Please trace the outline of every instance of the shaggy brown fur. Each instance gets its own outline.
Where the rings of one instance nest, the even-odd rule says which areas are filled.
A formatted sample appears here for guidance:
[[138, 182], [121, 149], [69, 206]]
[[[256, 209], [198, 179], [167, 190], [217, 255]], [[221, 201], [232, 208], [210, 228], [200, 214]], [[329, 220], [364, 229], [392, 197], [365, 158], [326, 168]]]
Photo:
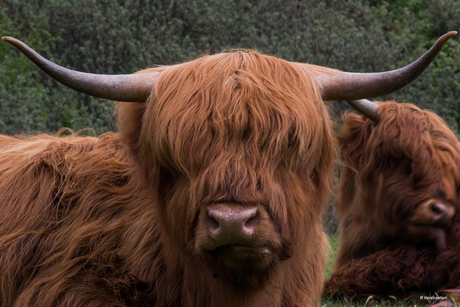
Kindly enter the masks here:
[[[460, 149], [456, 137], [443, 120], [430, 111], [423, 111], [412, 105], [387, 102], [378, 106], [382, 120], [377, 124], [354, 114], [343, 115], [344, 126], [339, 136], [342, 157], [345, 165], [341, 178], [338, 200], [340, 243], [333, 274], [325, 283], [324, 296], [338, 291], [342, 296], [350, 298], [357, 296], [364, 298], [370, 295], [375, 297], [390, 295], [402, 297], [415, 292], [439, 290], [446, 286], [453, 287], [460, 285], [460, 267], [458, 263], [460, 224], [459, 216], [460, 204], [458, 193], [460, 185]], [[424, 206], [432, 200], [444, 205], [448, 209], [457, 212], [451, 228], [451, 220], [440, 223], [433, 222]], [[439, 250], [434, 243], [440, 230], [447, 231], [447, 251]]]
[[[311, 69], [251, 51], [206, 56], [189, 63], [153, 69], [162, 72], [147, 104], [121, 103], [119, 109], [121, 134], [110, 134], [94, 138], [36, 136], [25, 140], [1, 136], [0, 144], [0, 306], [310, 306], [319, 304], [327, 243], [319, 220], [328, 194], [334, 155], [333, 139], [330, 122], [315, 80], [315, 72], [325, 69], [312, 66]], [[200, 214], [209, 204], [235, 203], [240, 206], [255, 205], [263, 210], [261, 226], [253, 239], [255, 246], [269, 246], [272, 252], [268, 267], [258, 276], [244, 269], [233, 272], [215, 260], [215, 255], [206, 250], [203, 233], [197, 235], [196, 228], [201, 223]]]

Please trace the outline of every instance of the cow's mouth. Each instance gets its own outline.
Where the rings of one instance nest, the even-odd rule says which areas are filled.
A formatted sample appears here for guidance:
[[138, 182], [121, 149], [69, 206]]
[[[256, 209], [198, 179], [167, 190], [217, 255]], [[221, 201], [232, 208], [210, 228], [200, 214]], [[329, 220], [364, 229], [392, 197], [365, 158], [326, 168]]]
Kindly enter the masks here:
[[447, 250], [446, 239], [446, 230], [442, 228], [435, 228], [434, 230], [436, 249], [437, 247], [438, 252], [443, 252]]
[[443, 252], [447, 249], [446, 238], [446, 231], [450, 226], [456, 209], [448, 202], [436, 199], [428, 199], [420, 204], [409, 221], [407, 236], [411, 241], [418, 242], [434, 242], [438, 252]]
[[216, 248], [212, 253], [217, 259], [220, 264], [229, 269], [247, 272], [248, 271], [262, 271], [269, 267], [273, 260], [274, 254], [271, 248], [263, 246], [257, 247], [245, 245], [239, 245], [227, 245]]
[[443, 252], [447, 250], [446, 237], [446, 228], [442, 227], [438, 227], [431, 225], [412, 225], [409, 229], [409, 231], [406, 236], [406, 240], [407, 239], [414, 242], [434, 242], [437, 250], [439, 253]]
[[244, 289], [260, 287], [267, 281], [276, 259], [276, 250], [267, 246], [254, 246], [233, 244], [218, 247], [212, 251], [207, 252], [211, 259], [213, 271], [213, 277], [221, 280], [235, 287]]

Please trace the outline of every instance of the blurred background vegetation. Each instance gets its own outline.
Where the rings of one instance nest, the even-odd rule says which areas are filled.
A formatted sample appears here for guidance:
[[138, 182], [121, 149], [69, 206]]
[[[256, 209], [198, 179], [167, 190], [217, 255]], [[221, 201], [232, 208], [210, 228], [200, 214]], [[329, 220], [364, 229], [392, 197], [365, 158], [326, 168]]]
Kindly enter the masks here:
[[[18, 38], [52, 61], [69, 68], [96, 73], [130, 73], [155, 65], [167, 65], [193, 59], [205, 53], [215, 53], [235, 48], [251, 48], [292, 61], [305, 62], [356, 72], [371, 72], [389, 70], [403, 66], [416, 59], [432, 45], [439, 36], [451, 30], [460, 30], [460, 2], [456, 0], [329, 0], [325, 1], [307, 0], [108, 0], [3, 0], [0, 9], [0, 35]], [[94, 128], [98, 134], [117, 129], [113, 115], [114, 103], [77, 93], [51, 80], [14, 48], [5, 42], [0, 42], [0, 134], [55, 132], [62, 127], [68, 127], [76, 131], [86, 127]], [[457, 131], [460, 126], [459, 102], [460, 60], [459, 35], [451, 40], [428, 70], [410, 86], [378, 100], [396, 99], [401, 102], [411, 102], [423, 108], [433, 109]], [[332, 107], [337, 115], [348, 106], [343, 102], [331, 102]]]
[[[130, 73], [155, 65], [167, 65], [193, 59], [205, 53], [215, 53], [236, 48], [248, 48], [293, 61], [304, 62], [355, 72], [372, 72], [390, 70], [404, 66], [419, 57], [445, 32], [460, 29], [460, 2], [456, 0], [329, 0], [324, 1], [308, 0], [45, 0], [2, 0], [0, 11], [0, 36], [15, 36], [52, 61], [69, 68], [92, 73]], [[87, 96], [70, 90], [50, 79], [7, 42], [0, 42], [0, 134], [34, 134], [40, 132], [54, 133], [62, 127], [68, 127], [76, 131], [88, 127], [95, 129], [97, 134], [116, 130], [113, 102]], [[426, 109], [432, 109], [449, 123], [458, 134], [460, 126], [460, 45], [459, 35], [449, 41], [429, 69], [410, 86], [378, 100], [395, 99], [400, 102], [410, 102]], [[335, 118], [348, 107], [344, 102], [336, 101], [330, 103]], [[335, 224], [330, 221], [332, 231]]]

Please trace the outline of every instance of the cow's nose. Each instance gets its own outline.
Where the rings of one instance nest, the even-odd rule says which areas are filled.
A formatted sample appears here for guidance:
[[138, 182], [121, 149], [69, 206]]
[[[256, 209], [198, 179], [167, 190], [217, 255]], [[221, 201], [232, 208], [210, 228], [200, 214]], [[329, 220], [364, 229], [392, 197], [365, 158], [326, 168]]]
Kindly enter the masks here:
[[452, 219], [455, 212], [454, 208], [438, 202], [431, 203], [430, 210], [434, 220], [435, 224], [438, 225], [442, 226], [449, 225]]
[[256, 231], [260, 217], [257, 207], [250, 207], [238, 205], [226, 204], [217, 204], [208, 207], [205, 219], [211, 237], [214, 241], [215, 246], [218, 247], [226, 245], [250, 245], [250, 242]]

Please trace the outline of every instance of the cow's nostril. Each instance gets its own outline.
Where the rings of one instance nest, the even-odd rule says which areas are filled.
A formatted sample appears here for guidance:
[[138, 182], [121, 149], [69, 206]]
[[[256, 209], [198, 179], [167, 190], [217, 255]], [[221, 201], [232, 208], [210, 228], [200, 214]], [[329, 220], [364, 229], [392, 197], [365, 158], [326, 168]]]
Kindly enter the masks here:
[[219, 223], [216, 219], [212, 217], [211, 217], [208, 213], [205, 218], [206, 225], [209, 227], [209, 230], [213, 231], [213, 232], [219, 229]]
[[431, 206], [431, 211], [436, 214], [440, 214], [442, 213], [442, 209], [438, 203], [433, 203]]
[[431, 204], [429, 208], [432, 214], [433, 221], [436, 225], [441, 226], [445, 226], [451, 223], [451, 220], [455, 212], [455, 210], [451, 207], [442, 203], [434, 202], [436, 203]]
[[253, 229], [257, 226], [258, 220], [258, 214], [255, 214], [255, 215], [251, 217], [244, 223], [244, 227], [248, 229]]
[[432, 212], [436, 215], [441, 215], [448, 214], [446, 208], [443, 204], [437, 203], [433, 203], [430, 208]]

